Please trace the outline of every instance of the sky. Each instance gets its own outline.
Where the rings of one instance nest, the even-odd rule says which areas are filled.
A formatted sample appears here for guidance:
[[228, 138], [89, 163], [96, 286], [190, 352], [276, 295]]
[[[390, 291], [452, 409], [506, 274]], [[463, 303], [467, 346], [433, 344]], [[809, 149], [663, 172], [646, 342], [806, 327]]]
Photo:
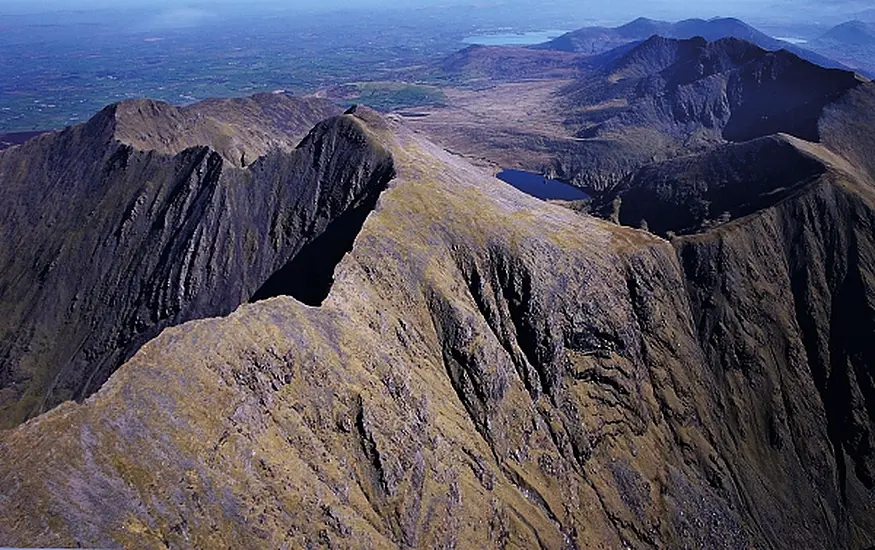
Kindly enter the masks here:
[[319, 10], [410, 8], [429, 6], [494, 5], [497, 9], [503, 7], [542, 7], [546, 5], [565, 5], [569, 10], [598, 11], [613, 10], [619, 8], [640, 11], [660, 10], [681, 13], [712, 12], [753, 12], [763, 10], [791, 7], [803, 12], [848, 12], [863, 11], [874, 6], [872, 0], [567, 0], [539, 1], [517, 0], [405, 0], [401, 2], [394, 0], [196, 0], [185, 2], [174, 0], [0, 0], [0, 13], [35, 13], [53, 11], [148, 9], [157, 10], [172, 7], [194, 8], [208, 11], [268, 9]]
[[187, 27], [208, 24], [219, 19], [275, 12], [351, 12], [363, 10], [423, 11], [443, 11], [476, 10], [480, 14], [488, 14], [496, 23], [525, 20], [528, 16], [533, 24], [549, 16], [556, 20], [597, 21], [617, 24], [642, 16], [671, 20], [694, 17], [737, 16], [755, 23], [768, 20], [783, 23], [801, 22], [835, 24], [854, 18], [857, 13], [873, 8], [873, 0], [543, 0], [403, 0], [285, 0], [166, 0], [0, 0], [0, 15], [78, 12], [79, 16], [108, 17], [119, 15], [142, 14], [142, 24], [160, 28]]

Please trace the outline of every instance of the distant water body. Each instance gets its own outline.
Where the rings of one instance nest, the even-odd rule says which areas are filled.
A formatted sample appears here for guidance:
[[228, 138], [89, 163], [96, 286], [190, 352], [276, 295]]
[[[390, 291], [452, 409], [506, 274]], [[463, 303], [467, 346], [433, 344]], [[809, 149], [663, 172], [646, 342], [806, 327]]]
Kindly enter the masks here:
[[566, 33], [568, 31], [554, 30], [546, 30], [542, 31], [493, 33], [476, 35], [465, 38], [463, 42], [467, 44], [471, 44], [491, 46], [512, 45], [529, 45], [538, 44], [549, 41]]
[[796, 45], [807, 44], [808, 40], [800, 38], [790, 37], [775, 37], [776, 39]]
[[543, 200], [582, 200], [590, 197], [585, 192], [571, 185], [557, 180], [546, 178], [541, 175], [523, 171], [513, 170], [505, 170], [497, 174], [497, 178], [530, 195]]

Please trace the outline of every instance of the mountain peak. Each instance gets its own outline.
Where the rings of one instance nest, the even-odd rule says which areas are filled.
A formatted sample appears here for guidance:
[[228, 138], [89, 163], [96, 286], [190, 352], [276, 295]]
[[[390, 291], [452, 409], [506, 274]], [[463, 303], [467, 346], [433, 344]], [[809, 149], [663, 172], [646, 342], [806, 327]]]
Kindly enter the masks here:
[[858, 46], [871, 46], [875, 45], [875, 24], [873, 24], [858, 20], [853, 20], [839, 25], [833, 28], [821, 37], [821, 39], [836, 41], [844, 44]]
[[89, 134], [116, 140], [135, 149], [173, 155], [192, 147], [207, 146], [219, 153], [230, 164], [244, 167], [272, 149], [292, 150], [315, 123], [340, 112], [339, 108], [327, 100], [310, 97], [300, 97], [282, 93], [263, 93], [248, 97], [225, 99], [209, 99], [183, 107], [177, 107], [165, 102], [148, 99], [129, 99], [107, 106], [87, 124]]
[[667, 22], [655, 20], [643, 17], [638, 18], [614, 29], [624, 35], [640, 36], [647, 34], [659, 34], [672, 24]]
[[[380, 120], [376, 114], [360, 108], [354, 115], [330, 117], [316, 122], [298, 148], [274, 147], [261, 156], [246, 157], [244, 169], [219, 153], [222, 146], [258, 147], [258, 142], [242, 141], [262, 128], [239, 128], [227, 112], [223, 121], [160, 102], [137, 100], [113, 104], [85, 123], [0, 154], [0, 174], [4, 174], [0, 200], [13, 205], [0, 222], [0, 231], [29, 226], [28, 240], [50, 244], [0, 256], [3, 272], [18, 274], [0, 286], [0, 311], [24, 328], [21, 339], [48, 332], [58, 336], [57, 346], [37, 344], [7, 350], [0, 385], [15, 377], [18, 389], [0, 394], [0, 426], [5, 428], [62, 401], [86, 397], [98, 387], [122, 361], [162, 329], [196, 318], [224, 315], [255, 296], [272, 297], [276, 284], [265, 286], [299, 252], [331, 227], [336, 228], [329, 239], [319, 240], [304, 267], [307, 284], [285, 277], [281, 289], [307, 303], [318, 303], [359, 222], [394, 175], [394, 161], [373, 131]], [[12, 311], [8, 308], [33, 300], [53, 305]], [[81, 325], [90, 327], [86, 338], [72, 335]], [[33, 377], [25, 365], [32, 361], [42, 373]], [[48, 204], [35, 212], [21, 205]], [[252, 100], [231, 103], [248, 109]], [[44, 266], [40, 275], [33, 275], [34, 266]], [[8, 169], [26, 164], [30, 171]], [[38, 276], [39, 288], [27, 286]], [[80, 254], [89, 249], [87, 262]], [[39, 297], [49, 292], [54, 300]], [[285, 135], [280, 127], [272, 135]]]

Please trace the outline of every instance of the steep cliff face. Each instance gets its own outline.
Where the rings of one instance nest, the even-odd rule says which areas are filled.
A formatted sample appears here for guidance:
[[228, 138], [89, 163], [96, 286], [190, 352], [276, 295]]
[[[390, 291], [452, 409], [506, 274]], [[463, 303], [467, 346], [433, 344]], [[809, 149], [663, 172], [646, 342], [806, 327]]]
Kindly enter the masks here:
[[704, 234], [675, 240], [686, 277], [695, 323], [710, 370], [718, 375], [719, 383], [711, 394], [718, 410], [722, 411], [730, 446], [738, 450], [739, 464], [757, 464], [756, 468], [739, 468], [740, 483], [752, 488], [778, 470], [797, 480], [789, 485], [780, 506], [759, 506], [751, 511], [758, 524], [771, 529], [794, 514], [793, 497], [827, 511], [821, 519], [835, 531], [837, 547], [869, 547], [875, 527], [873, 469], [875, 454], [873, 381], [875, 318], [875, 251], [873, 247], [875, 212], [871, 182], [861, 183], [834, 172], [772, 208]]
[[[84, 125], [44, 136], [0, 153], [0, 197], [6, 208], [0, 231], [8, 247], [0, 253], [0, 425], [8, 427], [68, 399], [81, 399], [95, 391], [122, 362], [165, 327], [197, 318], [228, 314], [250, 298], [306, 245], [317, 239], [334, 221], [363, 204], [372, 203], [393, 175], [392, 159], [351, 116], [334, 118], [316, 126], [295, 150], [274, 149], [243, 169], [209, 146], [188, 146], [188, 140], [199, 140], [200, 130], [177, 118], [180, 110], [147, 101], [111, 106]], [[132, 110], [144, 121], [136, 124], [143, 134], [132, 140]], [[291, 138], [291, 126], [274, 130]], [[272, 98], [293, 109], [292, 99]]]
[[[856, 320], [871, 318], [872, 282], [867, 253], [872, 240], [870, 192], [840, 178], [809, 190], [804, 201], [785, 201], [729, 226], [672, 245], [645, 232], [624, 228], [522, 195], [421, 138], [363, 111], [344, 119], [387, 150], [397, 174], [335, 272], [329, 295], [317, 308], [282, 295], [240, 307], [227, 318], [201, 320], [170, 328], [145, 345], [84, 404], [68, 403], [0, 436], [0, 544], [168, 547], [276, 547], [797, 548], [865, 547], [875, 542], [862, 407], [868, 394], [865, 339], [851, 338], [842, 315], [819, 316], [820, 297], [855, 301]], [[821, 230], [844, 236], [845, 248], [815, 242]], [[772, 228], [775, 239], [762, 244], [748, 235]], [[841, 261], [812, 261], [831, 250], [844, 250]], [[813, 326], [801, 321], [803, 313], [818, 317]], [[813, 220], [796, 217], [809, 204]], [[824, 369], [811, 368], [820, 351]]]
[[[714, 384], [709, 392], [727, 424], [725, 445], [734, 455], [733, 463], [755, 465], [738, 471], [739, 483], [750, 489], [749, 498], [772, 503], [750, 508], [757, 524], [773, 531], [795, 512], [791, 503], [798, 498], [830, 511], [820, 519], [835, 530], [837, 547], [865, 547], [871, 543], [875, 487], [872, 464], [875, 459], [873, 366], [875, 362], [875, 301], [875, 196], [873, 192], [869, 111], [859, 108], [871, 102], [872, 88], [864, 85], [828, 109], [819, 126], [825, 146], [783, 136], [724, 146], [706, 153], [652, 165], [639, 171], [596, 205], [596, 210], [630, 226], [645, 221], [648, 228], [662, 234], [690, 234], [673, 240], [682, 265], [699, 342]], [[782, 488], [771, 486], [766, 498], [757, 487], [758, 480], [771, 479], [778, 470], [795, 480]]]

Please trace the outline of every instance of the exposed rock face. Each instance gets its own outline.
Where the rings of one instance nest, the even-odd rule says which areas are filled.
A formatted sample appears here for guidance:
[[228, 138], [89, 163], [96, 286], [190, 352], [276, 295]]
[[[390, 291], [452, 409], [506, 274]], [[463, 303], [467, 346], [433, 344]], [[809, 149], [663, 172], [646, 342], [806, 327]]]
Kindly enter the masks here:
[[[183, 112], [165, 104], [141, 101], [110, 106], [86, 124], [41, 137], [0, 153], [0, 199], [7, 208], [0, 225], [3, 242], [10, 244], [0, 258], [0, 426], [12, 426], [67, 399], [82, 399], [97, 389], [119, 365], [164, 328], [197, 318], [226, 315], [253, 297], [272, 275], [346, 213], [374, 202], [393, 174], [391, 158], [350, 115], [318, 124], [295, 150], [285, 151], [277, 146], [244, 169], [209, 146], [190, 146], [212, 130], [197, 124], [188, 126], [198, 107]], [[237, 101], [242, 106], [268, 103], [285, 125], [276, 125], [271, 132], [290, 141], [297, 122], [285, 116], [298, 104], [292, 98], [264, 97]], [[236, 126], [222, 121], [228, 131], [214, 139], [261, 133], [257, 126]], [[323, 115], [305, 102], [299, 117]], [[218, 119], [197, 117], [198, 121], [212, 126]], [[242, 107], [235, 117], [243, 119], [247, 112]], [[322, 266], [330, 279], [332, 266]]]
[[[85, 404], [68, 403], [0, 436], [0, 544], [166, 547], [275, 547], [796, 548], [861, 548], [875, 544], [871, 448], [874, 195], [869, 181], [813, 153], [812, 166], [828, 166], [817, 183], [729, 225], [673, 243], [525, 196], [415, 135], [363, 111], [328, 124], [351, 127], [388, 154], [397, 174], [337, 269], [328, 298], [316, 309], [284, 295], [242, 306], [227, 318], [199, 320], [169, 329], [143, 347]], [[773, 145], [781, 151], [797, 142], [781, 137]]]
[[[819, 132], [825, 147], [782, 135], [724, 147], [703, 154], [669, 161], [641, 169], [596, 206], [604, 216], [612, 207], [619, 222], [637, 225], [641, 219], [653, 231], [696, 234], [672, 240], [683, 268], [698, 337], [710, 369], [721, 374], [711, 393], [732, 434], [760, 433], [732, 442], [746, 461], [766, 454], [765, 445], [773, 449], [775, 464], [755, 471], [739, 471], [741, 485], [755, 487], [754, 478], [769, 477], [769, 467], [797, 473], [820, 484], [814, 494], [798, 496], [834, 510], [825, 519], [836, 527], [837, 547], [866, 547], [871, 544], [875, 488], [875, 375], [875, 301], [872, 297], [875, 286], [875, 195], [873, 181], [871, 111], [866, 109], [875, 95], [870, 85], [859, 87], [829, 107], [820, 121]], [[759, 525], [778, 525], [792, 510], [764, 507], [754, 513]], [[812, 422], [800, 420], [822, 407], [819, 436], [811, 436]], [[828, 478], [838, 489], [832, 494], [822, 492]], [[817, 395], [817, 402], [807, 401], [802, 395]]]
[[[872, 249], [875, 232], [875, 197], [871, 182], [857, 182], [833, 173], [799, 194], [753, 216], [704, 235], [679, 239], [676, 244], [686, 275], [695, 321], [709, 367], [723, 378], [712, 396], [743, 463], [771, 453], [770, 463], [751, 469], [738, 469], [738, 482], [756, 492], [757, 479], [769, 478], [778, 469], [797, 481], [791, 485], [799, 500], [827, 511], [820, 520], [834, 527], [834, 547], [870, 548], [875, 530], [875, 433], [875, 385], [872, 378], [875, 365], [875, 254]], [[797, 513], [789, 502], [780, 508], [762, 507], [753, 512], [759, 525], [771, 530]], [[821, 419], [817, 425], [804, 419], [813, 414]]]

